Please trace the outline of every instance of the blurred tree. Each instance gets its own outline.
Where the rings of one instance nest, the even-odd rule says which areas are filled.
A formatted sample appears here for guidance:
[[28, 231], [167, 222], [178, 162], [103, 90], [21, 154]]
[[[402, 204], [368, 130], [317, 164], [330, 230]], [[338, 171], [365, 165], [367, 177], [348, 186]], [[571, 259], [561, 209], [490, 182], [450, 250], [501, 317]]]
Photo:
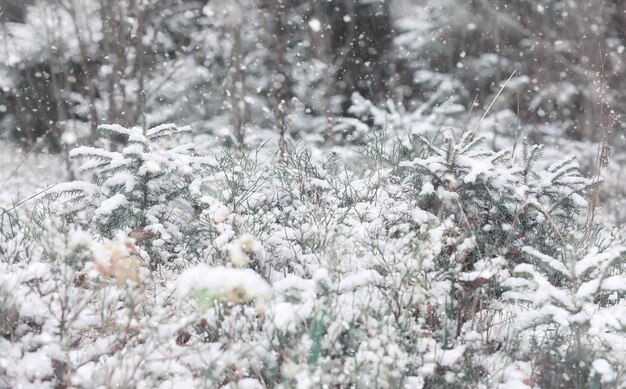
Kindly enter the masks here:
[[0, 3], [0, 21], [20, 22], [24, 22], [25, 10], [26, 6], [33, 2], [31, 0], [2, 0]]
[[[578, 139], [600, 137], [597, 127], [606, 127], [607, 112], [625, 102], [622, 85], [626, 68], [622, 65], [626, 21], [622, 1], [598, 0], [583, 3], [548, 0], [533, 2], [435, 0], [276, 0], [164, 0], [32, 0], [25, 2], [6, 0], [0, 3], [2, 38], [0, 72], [0, 127], [10, 130], [14, 138], [31, 143], [54, 126], [52, 148], [60, 149], [59, 136], [67, 130], [80, 139], [95, 140], [98, 122], [116, 122], [128, 127], [137, 124], [143, 112], [153, 124], [173, 121], [194, 123], [197, 130], [232, 137], [233, 143], [244, 144], [246, 136], [254, 136], [255, 129], [276, 128], [284, 136], [302, 137], [310, 135], [319, 141], [336, 142], [330, 132], [338, 118], [348, 114], [354, 92], [377, 104], [391, 99], [411, 110], [427, 102], [434, 107], [449, 99], [468, 107], [475, 98], [484, 108], [491, 103], [502, 82], [516, 71], [517, 76], [493, 106], [494, 113], [507, 110], [529, 125], [552, 129]], [[145, 105], [137, 99], [142, 90], [146, 93]]]
[[[600, 139], [603, 134], [598, 129], [603, 119], [603, 105], [618, 106], [624, 102], [624, 95], [619, 90], [624, 74], [623, 57], [624, 45], [620, 38], [623, 34], [623, 5], [618, 1], [597, 0], [585, 2], [543, 0], [535, 2], [481, 1], [477, 0], [469, 2], [456, 0], [435, 1], [424, 0], [416, 2], [401, 1], [402, 16], [395, 21], [399, 31], [395, 41], [405, 66], [415, 72], [427, 71], [449, 76], [461, 82], [471, 100], [476, 96], [485, 108], [500, 89], [500, 82], [506, 80], [515, 70], [519, 76], [512, 87], [517, 93], [501, 96], [499, 107], [512, 109], [526, 122], [533, 124], [548, 123], [574, 138]], [[418, 90], [423, 77], [413, 77]], [[415, 94], [408, 94], [408, 100], [415, 98]]]

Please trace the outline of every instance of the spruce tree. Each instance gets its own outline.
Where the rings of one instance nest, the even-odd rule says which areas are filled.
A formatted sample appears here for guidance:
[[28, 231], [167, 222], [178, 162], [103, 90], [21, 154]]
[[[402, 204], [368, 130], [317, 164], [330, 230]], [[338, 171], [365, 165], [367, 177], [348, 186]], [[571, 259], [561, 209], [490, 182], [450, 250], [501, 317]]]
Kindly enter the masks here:
[[48, 197], [54, 199], [53, 207], [56, 211], [74, 218], [78, 216], [104, 237], [110, 238], [122, 231], [143, 244], [147, 250], [158, 258], [180, 249], [175, 246], [191, 237], [189, 233], [198, 227], [198, 217], [201, 212], [201, 205], [197, 193], [192, 193], [190, 186], [204, 168], [212, 164], [212, 159], [198, 155], [193, 144], [186, 144], [168, 149], [164, 140], [190, 131], [190, 127], [178, 127], [169, 123], [149, 128], [136, 127], [128, 128], [117, 125], [100, 125], [99, 131], [119, 137], [128, 141], [119, 152], [96, 147], [80, 146], [70, 152], [70, 158], [83, 160], [78, 171], [89, 180], [69, 182], [57, 185], [49, 191]]

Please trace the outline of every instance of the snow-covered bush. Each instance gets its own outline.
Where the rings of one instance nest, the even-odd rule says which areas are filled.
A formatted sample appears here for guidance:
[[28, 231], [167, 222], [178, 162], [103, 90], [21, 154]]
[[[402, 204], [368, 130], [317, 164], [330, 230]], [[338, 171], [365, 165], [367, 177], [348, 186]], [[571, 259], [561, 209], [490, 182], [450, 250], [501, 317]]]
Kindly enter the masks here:
[[94, 147], [82, 146], [71, 150], [70, 157], [84, 160], [78, 169], [90, 181], [75, 181], [56, 185], [48, 191], [48, 198], [54, 199], [51, 208], [57, 213], [73, 216], [72, 220], [85, 225], [93, 225], [98, 233], [110, 238], [123, 231], [147, 248], [156, 262], [179, 250], [180, 246], [188, 239], [192, 239], [199, 227], [198, 218], [201, 212], [199, 198], [192, 190], [192, 184], [202, 169], [213, 163], [211, 158], [199, 156], [191, 143], [173, 148], [166, 148], [162, 140], [189, 131], [189, 128], [166, 124], [147, 129], [139, 127], [125, 128], [118, 125], [101, 125], [99, 130], [123, 137], [127, 142], [120, 151], [112, 151]]
[[626, 279], [623, 275], [626, 262], [626, 248], [619, 244], [603, 250], [596, 247], [578, 247], [569, 245], [555, 257], [547, 255], [531, 247], [523, 247], [528, 262], [517, 265], [514, 270], [515, 275], [504, 283], [509, 290], [504, 294], [505, 299], [521, 302], [529, 308], [513, 327], [524, 337], [524, 346], [535, 366], [538, 385], [544, 387], [602, 387], [602, 384], [618, 385], [618, 377], [615, 372], [622, 369], [623, 344], [617, 342], [625, 328], [620, 319], [623, 311], [622, 300], [626, 286]]
[[8, 353], [0, 355], [0, 387], [24, 384], [87, 387], [114, 385], [164, 388], [174, 384], [198, 387], [403, 387], [584, 386], [611, 387], [626, 381], [620, 362], [624, 306], [621, 299], [624, 248], [601, 238], [607, 234], [584, 222], [585, 192], [592, 182], [580, 175], [572, 158], [556, 163], [544, 163], [539, 146], [521, 146], [517, 158], [510, 151], [491, 151], [473, 131], [447, 131], [427, 138], [416, 133], [400, 139], [376, 129], [357, 152], [325, 153], [285, 142], [281, 159], [271, 150], [214, 150], [210, 158], [201, 156], [191, 147], [158, 143], [157, 138], [182, 131], [171, 125], [143, 130], [110, 125], [102, 127], [128, 137], [120, 152], [80, 146], [71, 155], [86, 159], [80, 167], [85, 181], [54, 186], [33, 212], [20, 208], [4, 216], [0, 238], [0, 346]]

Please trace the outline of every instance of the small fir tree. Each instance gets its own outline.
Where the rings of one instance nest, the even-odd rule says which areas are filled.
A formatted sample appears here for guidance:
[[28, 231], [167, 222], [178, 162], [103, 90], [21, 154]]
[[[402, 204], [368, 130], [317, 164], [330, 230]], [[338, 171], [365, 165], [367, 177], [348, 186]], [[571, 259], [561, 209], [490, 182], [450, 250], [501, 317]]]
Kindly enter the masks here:
[[90, 180], [59, 184], [50, 190], [48, 196], [54, 200], [53, 206], [56, 211], [86, 221], [104, 236], [110, 238], [122, 231], [143, 244], [151, 254], [161, 257], [179, 249], [180, 242], [190, 238], [191, 232], [198, 228], [197, 218], [201, 211], [201, 204], [197, 195], [190, 190], [190, 186], [204, 168], [212, 164], [212, 158], [198, 156], [192, 143], [170, 148], [166, 147], [164, 140], [190, 131], [190, 127], [180, 127], [170, 124], [164, 124], [147, 129], [138, 127], [127, 128], [117, 125], [100, 125], [99, 131], [123, 138], [128, 142], [118, 152], [96, 147], [81, 146], [71, 151], [71, 158], [84, 160], [78, 171]]

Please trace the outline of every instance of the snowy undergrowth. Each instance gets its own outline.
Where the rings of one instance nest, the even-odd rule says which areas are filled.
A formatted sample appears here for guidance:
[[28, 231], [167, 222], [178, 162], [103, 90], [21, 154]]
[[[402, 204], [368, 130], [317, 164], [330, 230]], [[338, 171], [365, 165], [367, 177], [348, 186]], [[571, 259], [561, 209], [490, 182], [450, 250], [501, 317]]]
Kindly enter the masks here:
[[357, 156], [347, 158], [332, 153], [319, 159], [304, 147], [287, 145], [283, 161], [268, 159], [265, 153], [224, 149], [205, 156], [191, 145], [170, 147], [161, 140], [187, 130], [170, 125], [144, 129], [102, 126], [129, 141], [116, 151], [82, 147], [70, 153], [81, 163], [82, 181], [56, 185], [35, 208], [23, 208], [4, 214], [0, 241], [0, 350], [0, 387], [223, 387], [227, 388], [312, 387], [621, 387], [626, 381], [624, 373], [623, 272], [624, 246], [594, 226], [585, 226], [586, 192], [593, 182], [581, 176], [572, 158], [541, 168], [541, 146], [520, 146], [521, 158], [512, 159], [507, 151], [491, 152], [472, 131], [425, 138], [415, 134], [398, 141], [381, 133], [365, 141]]
[[62, 160], [59, 156], [46, 154], [37, 148], [33, 152], [16, 150], [13, 144], [4, 139], [0, 143], [0, 206], [8, 208], [22, 201], [26, 200], [34, 194], [42, 190], [51, 185], [67, 179], [67, 173]]

